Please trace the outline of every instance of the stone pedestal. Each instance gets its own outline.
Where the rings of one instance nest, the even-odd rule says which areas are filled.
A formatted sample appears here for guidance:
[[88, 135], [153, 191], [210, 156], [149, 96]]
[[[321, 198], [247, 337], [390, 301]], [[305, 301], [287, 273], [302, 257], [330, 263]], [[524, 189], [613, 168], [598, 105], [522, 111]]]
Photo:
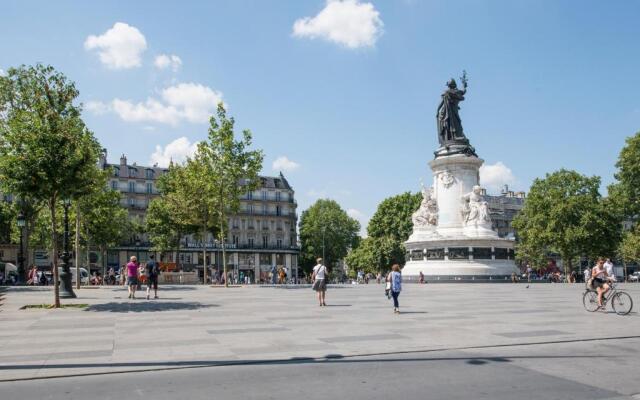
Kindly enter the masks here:
[[479, 186], [479, 169], [484, 161], [475, 155], [455, 154], [438, 157], [429, 163], [433, 173], [432, 197], [436, 199], [438, 208], [437, 225], [417, 227], [405, 244], [408, 254], [403, 276], [407, 280], [416, 280], [421, 271], [428, 280], [454, 281], [467, 280], [505, 280], [518, 271], [514, 262], [514, 241], [507, 239], [499, 238], [496, 232], [492, 230], [490, 219], [482, 198], [473, 190]]

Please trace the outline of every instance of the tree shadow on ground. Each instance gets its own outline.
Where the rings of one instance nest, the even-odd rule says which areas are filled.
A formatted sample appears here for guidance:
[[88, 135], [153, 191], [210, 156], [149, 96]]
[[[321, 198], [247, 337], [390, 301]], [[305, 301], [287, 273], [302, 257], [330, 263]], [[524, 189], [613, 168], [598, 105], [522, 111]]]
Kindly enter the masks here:
[[[293, 357], [285, 359], [265, 360], [254, 359], [238, 360], [206, 360], [182, 361], [120, 362], [59, 364], [55, 363], [24, 365], [0, 365], [0, 370], [14, 370], [83, 368], [87, 369], [94, 368], [136, 368], [146, 372], [155, 369], [163, 370], [243, 365], [284, 365], [313, 364], [341, 364], [392, 363], [428, 363], [452, 361], [460, 361], [470, 365], [484, 365], [490, 363], [506, 363], [521, 359], [544, 359], [551, 360], [556, 359], [605, 358], [609, 356], [585, 355], [522, 356], [466, 357], [462, 356], [440, 357], [417, 356], [411, 357], [396, 357], [344, 356], [340, 354], [329, 354], [323, 357]], [[80, 375], [92, 374], [90, 370]], [[140, 372], [140, 370], [130, 370], [130, 372]]]
[[113, 302], [91, 305], [83, 310], [86, 312], [112, 312], [117, 313], [140, 312], [158, 312], [169, 311], [192, 310], [215, 307], [219, 305], [208, 304], [204, 304], [197, 302], [178, 302], [150, 301], [142, 300], [142, 299], [140, 300], [117, 302]]

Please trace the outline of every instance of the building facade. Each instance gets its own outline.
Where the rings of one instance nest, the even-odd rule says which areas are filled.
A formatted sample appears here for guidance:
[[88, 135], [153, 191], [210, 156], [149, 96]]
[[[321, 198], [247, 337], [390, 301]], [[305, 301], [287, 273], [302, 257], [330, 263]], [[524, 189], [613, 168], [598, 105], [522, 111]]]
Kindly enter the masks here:
[[[281, 172], [279, 176], [260, 176], [260, 188], [242, 195], [239, 213], [228, 218], [228, 233], [225, 245], [227, 258], [227, 266], [231, 279], [240, 282], [266, 282], [274, 271], [284, 269], [289, 279], [297, 277], [299, 248], [297, 244], [297, 204], [294, 196], [295, 192]], [[144, 220], [149, 203], [158, 196], [157, 181], [168, 170], [157, 166], [140, 166], [135, 163], [128, 165], [126, 156], [122, 155], [118, 164], [108, 164], [106, 150], [100, 159], [101, 167], [112, 174], [108, 184], [112, 189], [120, 191], [122, 196], [121, 203], [128, 211], [130, 219], [137, 219], [141, 224]], [[202, 277], [205, 263], [211, 267], [210, 274], [214, 276], [222, 271], [222, 245], [217, 239], [210, 234], [204, 241], [189, 235], [182, 240], [180, 252], [172, 252], [156, 255], [157, 259], [168, 264], [176, 264], [186, 271], [198, 271]], [[118, 247], [107, 250], [106, 266], [117, 268], [125, 264], [130, 257], [135, 255], [140, 262], [146, 262], [151, 254], [149, 241], [146, 235], [132, 236]], [[102, 264], [98, 254], [94, 254], [95, 268]], [[206, 261], [203, 254], [206, 250]]]
[[526, 198], [525, 192], [512, 192], [506, 184], [502, 190], [500, 195], [487, 195], [483, 188], [483, 198], [487, 201], [490, 214], [492, 221], [492, 229], [498, 232], [499, 237], [504, 238], [515, 238], [515, 230], [512, 225], [513, 220], [519, 211], [523, 208]]

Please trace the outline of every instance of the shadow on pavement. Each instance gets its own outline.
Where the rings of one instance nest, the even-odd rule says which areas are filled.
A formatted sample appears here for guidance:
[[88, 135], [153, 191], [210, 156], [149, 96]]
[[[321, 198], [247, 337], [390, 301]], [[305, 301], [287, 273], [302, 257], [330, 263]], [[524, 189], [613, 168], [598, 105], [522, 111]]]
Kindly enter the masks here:
[[114, 302], [92, 305], [83, 310], [86, 312], [113, 312], [117, 313], [138, 312], [157, 312], [183, 310], [193, 310], [214, 307], [218, 307], [218, 305], [204, 304], [197, 302], [164, 302], [159, 300], [149, 301], [141, 299], [119, 302]]
[[530, 356], [488, 357], [399, 357], [392, 358], [382, 357], [373, 357], [355, 358], [356, 356], [343, 356], [339, 354], [330, 354], [322, 358], [304, 357], [293, 357], [288, 359], [270, 360], [222, 360], [184, 361], [130, 362], [94, 363], [54, 364], [53, 363], [28, 365], [0, 365], [0, 370], [60, 369], [76, 368], [136, 368], [165, 369], [197, 368], [221, 366], [248, 365], [280, 365], [313, 364], [335, 364], [350, 363], [354, 364], [375, 363], [413, 362], [420, 363], [450, 361], [461, 361], [471, 365], [483, 365], [493, 362], [503, 363], [521, 359], [558, 359], [603, 358], [608, 356], [581, 355]]

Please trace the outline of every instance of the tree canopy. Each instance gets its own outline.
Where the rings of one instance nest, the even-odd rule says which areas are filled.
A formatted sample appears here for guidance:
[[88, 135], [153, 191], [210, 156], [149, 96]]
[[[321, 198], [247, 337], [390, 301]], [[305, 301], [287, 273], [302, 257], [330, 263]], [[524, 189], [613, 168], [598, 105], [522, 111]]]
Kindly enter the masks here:
[[403, 244], [391, 236], [384, 236], [382, 237], [368, 237], [362, 240], [359, 245], [346, 256], [345, 261], [349, 269], [350, 276], [354, 276], [355, 272], [359, 270], [369, 273], [376, 273], [380, 271], [388, 271], [393, 264], [404, 264], [405, 260], [405, 249]]
[[360, 229], [360, 222], [348, 216], [336, 201], [328, 199], [320, 199], [301, 214], [299, 228], [301, 245], [300, 264], [308, 271], [315, 263], [316, 258], [322, 257], [324, 247], [325, 264], [331, 265], [345, 257], [349, 249], [356, 247], [359, 241], [358, 233]]
[[640, 131], [633, 136], [628, 137], [616, 163], [617, 171], [615, 175], [617, 182], [609, 187], [609, 195], [613, 205], [617, 207], [622, 216], [631, 219], [637, 219], [640, 214]]
[[[52, 241], [54, 248], [54, 255], [58, 253], [57, 227], [58, 223], [56, 208], [59, 202], [66, 198], [79, 198], [94, 181], [100, 147], [93, 135], [86, 127], [80, 116], [81, 108], [73, 103], [79, 93], [74, 84], [52, 66], [35, 65], [8, 69], [6, 76], [0, 76], [0, 182], [2, 189], [19, 197], [30, 196], [46, 204], [50, 212]], [[57, 257], [54, 257], [54, 305], [59, 306]]]
[[367, 229], [368, 237], [382, 237], [389, 236], [400, 242], [406, 241], [412, 232], [413, 226], [411, 216], [419, 207], [422, 200], [422, 193], [417, 193], [405, 192], [405, 193], [385, 199], [379, 205], [376, 211], [370, 220]]
[[520, 245], [516, 250], [527, 252], [533, 260], [542, 258], [547, 251], [559, 253], [563, 260], [566, 274], [570, 270], [576, 258], [583, 254], [593, 257], [598, 256], [612, 256], [615, 252], [620, 236], [620, 224], [615, 214], [605, 203], [599, 193], [600, 177], [588, 177], [573, 171], [563, 169], [547, 175], [544, 179], [535, 179], [523, 208], [514, 219], [513, 224], [518, 234]]

